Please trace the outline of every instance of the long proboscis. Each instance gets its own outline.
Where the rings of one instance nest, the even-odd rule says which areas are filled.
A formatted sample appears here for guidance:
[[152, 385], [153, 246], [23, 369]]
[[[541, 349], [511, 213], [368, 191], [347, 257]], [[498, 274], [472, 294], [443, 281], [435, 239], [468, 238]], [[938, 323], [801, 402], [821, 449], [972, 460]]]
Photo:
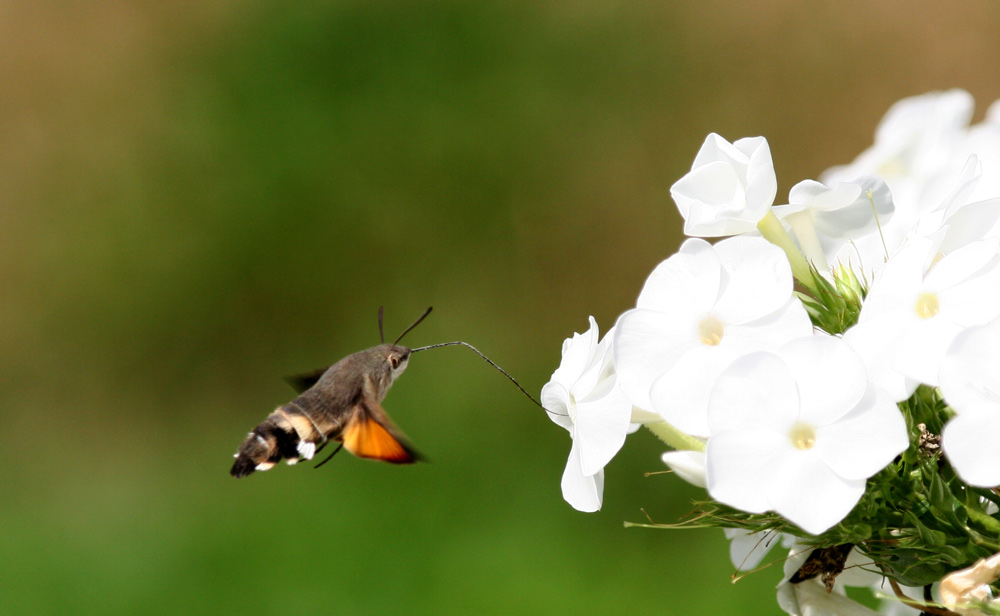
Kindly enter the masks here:
[[435, 344], [413, 349], [411, 349], [411, 353], [442, 347], [451, 346], [465, 346], [473, 351], [489, 364], [505, 376], [530, 400], [536, 405], [547, 413], [557, 416], [568, 416], [564, 413], [557, 413], [546, 408], [519, 384], [518, 381], [501, 367], [480, 351], [470, 344], [463, 341], [452, 341], [448, 342]]

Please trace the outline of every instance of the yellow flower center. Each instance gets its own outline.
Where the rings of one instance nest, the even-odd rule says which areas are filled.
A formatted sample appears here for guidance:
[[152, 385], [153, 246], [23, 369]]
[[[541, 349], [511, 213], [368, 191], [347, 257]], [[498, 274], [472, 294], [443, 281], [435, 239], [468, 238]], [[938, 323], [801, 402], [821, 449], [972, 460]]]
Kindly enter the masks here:
[[923, 319], [928, 319], [934, 317], [939, 311], [939, 301], [937, 296], [933, 293], [926, 292], [919, 295], [914, 308], [917, 315]]
[[799, 422], [794, 425], [789, 433], [789, 437], [794, 447], [800, 450], [809, 450], [815, 445], [816, 435], [815, 429], [811, 426], [805, 423]]
[[716, 346], [720, 344], [723, 338], [725, 327], [722, 321], [713, 315], [709, 315], [700, 322], [698, 328], [699, 337], [702, 343], [709, 346]]

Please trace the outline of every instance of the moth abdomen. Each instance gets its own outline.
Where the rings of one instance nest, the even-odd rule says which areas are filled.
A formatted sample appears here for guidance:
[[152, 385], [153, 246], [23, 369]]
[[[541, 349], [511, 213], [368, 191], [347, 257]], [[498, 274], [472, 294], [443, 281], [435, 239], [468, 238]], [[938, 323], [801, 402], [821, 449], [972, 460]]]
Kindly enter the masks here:
[[232, 476], [239, 478], [257, 471], [269, 470], [282, 459], [286, 459], [288, 464], [295, 464], [301, 459], [311, 459], [317, 450], [328, 438], [313, 419], [294, 401], [279, 408], [272, 413], [252, 431], [240, 446], [230, 472]]

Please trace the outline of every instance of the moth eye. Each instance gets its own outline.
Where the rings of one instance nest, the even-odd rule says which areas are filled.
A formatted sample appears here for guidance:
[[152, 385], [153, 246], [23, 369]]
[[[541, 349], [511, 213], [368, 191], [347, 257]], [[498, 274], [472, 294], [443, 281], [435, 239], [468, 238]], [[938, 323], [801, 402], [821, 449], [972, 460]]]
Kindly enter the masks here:
[[389, 361], [392, 368], [395, 369], [399, 367], [400, 361], [398, 356], [393, 355], [389, 357]]

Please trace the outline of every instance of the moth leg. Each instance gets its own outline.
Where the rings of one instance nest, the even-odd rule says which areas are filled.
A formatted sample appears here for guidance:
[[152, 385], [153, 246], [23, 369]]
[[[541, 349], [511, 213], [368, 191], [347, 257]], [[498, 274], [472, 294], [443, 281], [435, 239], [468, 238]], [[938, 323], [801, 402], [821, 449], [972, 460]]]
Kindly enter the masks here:
[[343, 447], [343, 443], [340, 443], [334, 451], [326, 458], [321, 462], [317, 464], [314, 468], [318, 468], [325, 464], [333, 458], [335, 454], [337, 454]]

